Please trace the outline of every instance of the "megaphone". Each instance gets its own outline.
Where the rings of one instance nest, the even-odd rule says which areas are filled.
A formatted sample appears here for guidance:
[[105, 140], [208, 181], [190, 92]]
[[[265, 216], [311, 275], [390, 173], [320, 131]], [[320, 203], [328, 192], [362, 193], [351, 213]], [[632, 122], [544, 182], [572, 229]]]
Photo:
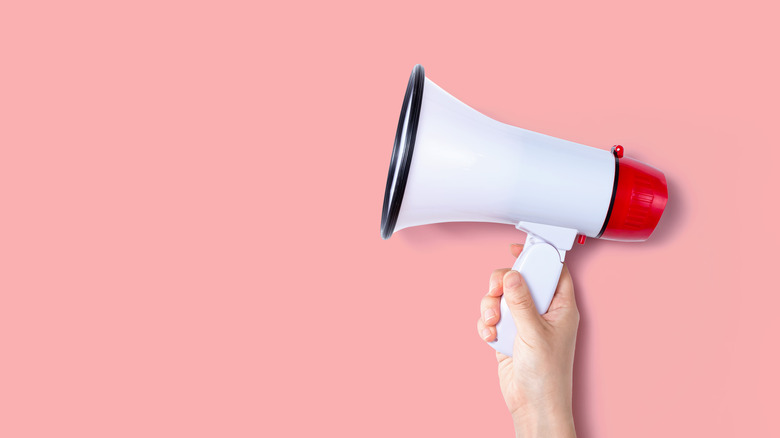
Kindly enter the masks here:
[[[652, 234], [664, 210], [668, 196], [665, 176], [660, 170], [634, 159], [625, 157], [622, 146], [614, 146], [610, 152], [501, 123], [478, 112], [456, 99], [426, 77], [422, 65], [415, 65], [409, 80], [402, 106], [389, 168], [381, 220], [381, 235], [385, 240], [398, 230], [419, 225], [446, 222], [489, 222], [513, 225], [527, 234], [525, 245], [513, 268], [523, 275], [539, 312], [546, 313], [558, 282], [566, 253], [576, 240], [583, 244], [585, 237], [624, 241], [644, 241]], [[496, 339], [490, 346], [511, 357], [516, 330], [510, 311], [502, 297]]]

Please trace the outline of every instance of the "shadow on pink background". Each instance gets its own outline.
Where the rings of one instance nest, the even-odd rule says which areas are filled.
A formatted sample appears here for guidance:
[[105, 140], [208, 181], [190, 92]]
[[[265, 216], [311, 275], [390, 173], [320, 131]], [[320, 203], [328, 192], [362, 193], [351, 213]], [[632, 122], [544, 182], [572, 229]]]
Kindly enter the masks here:
[[663, 169], [670, 182], [670, 203], [655, 235], [641, 245], [591, 240], [568, 255], [582, 317], [575, 368], [575, 414], [579, 437], [777, 436], [779, 298], [774, 279], [777, 218], [778, 107], [777, 6], [769, 1], [717, 2], [449, 2], [80, 2], [11, 2], [0, 6], [0, 362], [0, 437], [264, 436], [511, 436], [513, 428], [498, 388], [494, 355], [475, 333], [479, 302], [493, 269], [512, 265], [507, 245], [524, 239], [511, 225], [445, 224], [403, 230], [386, 242], [379, 237], [380, 212], [390, 150], [408, 74], [415, 63], [424, 64], [428, 77], [463, 101], [497, 120], [604, 149], [621, 143], [629, 155]]

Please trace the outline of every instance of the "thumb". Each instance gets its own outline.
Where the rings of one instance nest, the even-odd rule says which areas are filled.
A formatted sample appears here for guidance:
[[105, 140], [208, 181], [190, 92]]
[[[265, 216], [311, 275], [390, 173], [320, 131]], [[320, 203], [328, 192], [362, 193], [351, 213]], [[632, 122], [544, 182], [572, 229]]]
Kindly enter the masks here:
[[523, 333], [527, 334], [537, 330], [541, 323], [541, 318], [538, 312], [527, 284], [521, 274], [514, 270], [510, 270], [505, 275], [503, 279], [503, 295], [507, 305], [510, 310], [519, 334]]

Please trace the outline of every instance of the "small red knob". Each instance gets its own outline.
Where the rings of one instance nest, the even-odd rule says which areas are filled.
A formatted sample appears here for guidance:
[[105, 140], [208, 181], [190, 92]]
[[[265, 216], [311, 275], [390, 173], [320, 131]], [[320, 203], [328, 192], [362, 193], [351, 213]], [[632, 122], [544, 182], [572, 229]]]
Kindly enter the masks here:
[[624, 148], [620, 145], [614, 145], [612, 149], [612, 153], [619, 159], [623, 157], [624, 152]]
[[584, 244], [586, 240], [586, 236], [584, 235], [579, 235], [577, 239], [577, 243], [580, 244]]

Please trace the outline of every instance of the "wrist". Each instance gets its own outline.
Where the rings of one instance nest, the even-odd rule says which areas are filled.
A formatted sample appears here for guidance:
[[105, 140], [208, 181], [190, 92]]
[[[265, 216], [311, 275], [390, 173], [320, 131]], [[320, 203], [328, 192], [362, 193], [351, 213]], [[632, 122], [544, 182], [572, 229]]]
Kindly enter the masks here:
[[570, 403], [566, 405], [549, 406], [538, 409], [528, 409], [516, 412], [512, 415], [517, 438], [534, 438], [538, 437], [561, 438], [572, 438], [576, 437], [573, 417]]

